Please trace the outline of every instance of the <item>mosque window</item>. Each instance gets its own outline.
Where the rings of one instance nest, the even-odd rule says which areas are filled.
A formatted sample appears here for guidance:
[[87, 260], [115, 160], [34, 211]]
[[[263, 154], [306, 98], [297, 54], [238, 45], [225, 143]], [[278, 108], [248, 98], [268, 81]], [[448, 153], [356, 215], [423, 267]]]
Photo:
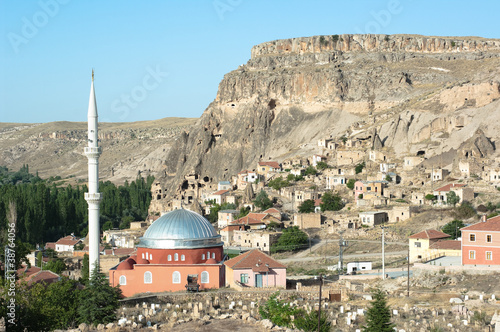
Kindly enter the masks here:
[[123, 275], [121, 277], [120, 275], [119, 281], [119, 285], [126, 285], [126, 277], [127, 276]]
[[202, 254], [202, 260], [205, 260], [205, 254]]
[[174, 260], [177, 261], [179, 260], [178, 253], [175, 253], [174, 256]]
[[149, 260], [152, 260], [153, 258], [151, 253], [149, 256]]
[[149, 259], [149, 255], [146, 251], [146, 259], [148, 260]]
[[172, 256], [170, 255], [168, 255], [168, 259], [167, 257], [168, 261], [172, 261]]
[[181, 261], [185, 261], [185, 256], [183, 253], [181, 256]]
[[208, 250], [207, 255], [207, 259], [211, 258], [210, 257], [210, 253]]
[[147, 284], [151, 284], [152, 282], [152, 273], [148, 271], [144, 273], [144, 283]]
[[142, 259], [145, 259], [145, 256], [143, 252], [142, 255]]
[[203, 271], [201, 274], [201, 283], [209, 283], [209, 273], [207, 271]]
[[212, 259], [215, 259], [215, 253], [212, 253]]
[[181, 280], [181, 277], [180, 272], [176, 271], [174, 271], [172, 275], [172, 283], [176, 284], [180, 284]]

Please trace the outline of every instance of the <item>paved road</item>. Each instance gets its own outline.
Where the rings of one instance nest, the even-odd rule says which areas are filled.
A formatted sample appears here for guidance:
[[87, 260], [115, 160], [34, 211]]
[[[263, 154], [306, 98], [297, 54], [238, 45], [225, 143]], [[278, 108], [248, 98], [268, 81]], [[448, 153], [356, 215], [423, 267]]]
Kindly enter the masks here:
[[[283, 263], [296, 262], [303, 262], [319, 260], [323, 260], [326, 258], [323, 256], [319, 257], [295, 257], [284, 259], [279, 259], [277, 260]], [[375, 257], [381, 257], [381, 251], [376, 253], [372, 253], [352, 254], [347, 254], [343, 255], [344, 259], [360, 258]], [[392, 256], [396, 256], [407, 255], [407, 250], [399, 251], [385, 252], [385, 257]], [[335, 255], [333, 256], [326, 256], [327, 259], [338, 259], [340, 255]]]

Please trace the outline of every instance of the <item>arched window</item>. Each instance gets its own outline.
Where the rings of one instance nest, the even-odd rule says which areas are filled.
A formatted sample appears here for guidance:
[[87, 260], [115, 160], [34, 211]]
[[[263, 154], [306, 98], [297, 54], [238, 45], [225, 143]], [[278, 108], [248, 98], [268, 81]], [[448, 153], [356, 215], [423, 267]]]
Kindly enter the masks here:
[[145, 259], [145, 256], [143, 252], [142, 255], [142, 259]]
[[172, 261], [172, 256], [170, 255], [168, 255], [168, 261]]
[[127, 276], [123, 275], [121, 277], [120, 275], [119, 281], [119, 285], [126, 285], [126, 277]]
[[152, 273], [148, 271], [144, 273], [144, 283], [147, 284], [151, 284], [152, 282]]
[[203, 271], [201, 274], [201, 281], [202, 285], [204, 283], [209, 283], [209, 273], [207, 271]]
[[181, 276], [180, 272], [176, 271], [174, 271], [172, 275], [172, 283], [176, 284], [180, 284], [181, 282]]
[[181, 261], [185, 261], [185, 256], [183, 253], [181, 256]]
[[179, 257], [178, 259], [178, 253], [175, 253], [174, 256], [174, 260], [177, 261], [178, 261]]
[[149, 257], [150, 262], [153, 258], [151, 253], [149, 256]]
[[215, 253], [212, 253], [212, 259], [215, 259]]
[[202, 260], [205, 260], [205, 254], [202, 254]]
[[210, 253], [208, 250], [207, 255], [207, 259], [211, 258], [210, 257]]
[[146, 259], [148, 260], [149, 259], [149, 255], [146, 251]]

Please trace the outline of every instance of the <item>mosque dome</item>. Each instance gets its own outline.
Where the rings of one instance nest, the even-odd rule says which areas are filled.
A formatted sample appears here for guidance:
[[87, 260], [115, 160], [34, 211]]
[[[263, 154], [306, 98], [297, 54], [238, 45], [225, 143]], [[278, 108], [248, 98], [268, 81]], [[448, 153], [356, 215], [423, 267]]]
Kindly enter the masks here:
[[219, 246], [223, 245], [221, 238], [209, 221], [198, 213], [184, 209], [177, 209], [162, 216], [153, 223], [147, 230], [137, 246], [138, 247], [157, 249], [190, 249]]

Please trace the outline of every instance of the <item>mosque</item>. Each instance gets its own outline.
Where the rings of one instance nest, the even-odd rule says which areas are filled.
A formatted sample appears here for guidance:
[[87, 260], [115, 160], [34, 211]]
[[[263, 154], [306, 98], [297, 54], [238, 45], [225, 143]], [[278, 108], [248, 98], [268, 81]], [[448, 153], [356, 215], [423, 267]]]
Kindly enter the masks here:
[[181, 208], [170, 212], [157, 219], [147, 230], [137, 246], [137, 254], [126, 259], [109, 271], [109, 279], [111, 286], [120, 286], [124, 296], [131, 296], [138, 293], [189, 290], [198, 290], [219, 288], [225, 286], [225, 270], [223, 262], [223, 244], [221, 237], [207, 219], [195, 212]]

